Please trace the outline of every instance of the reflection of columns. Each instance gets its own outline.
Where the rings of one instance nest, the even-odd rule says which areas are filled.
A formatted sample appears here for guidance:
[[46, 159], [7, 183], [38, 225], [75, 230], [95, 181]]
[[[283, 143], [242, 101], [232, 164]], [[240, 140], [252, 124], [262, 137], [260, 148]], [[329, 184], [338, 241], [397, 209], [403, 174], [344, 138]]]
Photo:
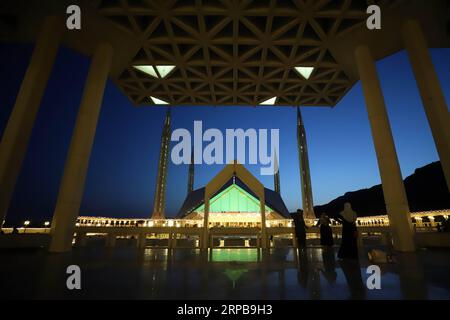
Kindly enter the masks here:
[[35, 48], [29, 65], [20, 88], [16, 101], [3, 135], [0, 146], [0, 228], [5, 218], [14, 189], [27, 148], [37, 113], [52, 69], [64, 28], [62, 21], [56, 17], [50, 17], [45, 20], [41, 30], [37, 38]]
[[418, 85], [424, 107], [433, 136], [447, 183], [447, 186], [450, 192], [450, 117], [445, 99], [433, 64], [427, 46], [427, 44], [419, 23], [415, 20], [408, 20], [403, 27], [403, 38], [415, 76], [416, 81]]
[[87, 78], [81, 103], [65, 166], [51, 228], [52, 239], [50, 246], [50, 251], [55, 252], [61, 252], [70, 251], [75, 223], [78, 215], [83, 193], [88, 164], [102, 102], [105, 87], [113, 56], [113, 48], [108, 44], [100, 44], [95, 51]]
[[355, 55], [361, 81], [365, 97], [367, 110], [377, 157], [378, 165], [381, 177], [383, 193], [390, 224], [394, 239], [394, 249], [401, 251], [414, 251], [414, 244], [412, 234], [412, 227], [406, 195], [398, 161], [392, 134], [378, 77], [375, 64], [367, 46], [361, 46], [356, 49]]
[[427, 284], [425, 278], [425, 272], [422, 264], [419, 258], [416, 254], [408, 253], [405, 253], [397, 255], [398, 272], [398, 276], [400, 281], [400, 287], [403, 295], [402, 299], [411, 299], [420, 300], [429, 299], [428, 295]]

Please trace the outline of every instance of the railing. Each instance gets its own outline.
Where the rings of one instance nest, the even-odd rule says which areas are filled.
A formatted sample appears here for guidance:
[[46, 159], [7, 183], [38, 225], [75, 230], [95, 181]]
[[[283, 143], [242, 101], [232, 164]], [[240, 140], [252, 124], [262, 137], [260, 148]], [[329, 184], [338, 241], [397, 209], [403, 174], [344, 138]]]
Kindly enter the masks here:
[[[98, 217], [80, 216], [77, 220], [77, 226], [84, 227], [94, 226], [101, 227], [180, 227], [184, 228], [189, 227], [195, 228], [199, 227], [203, 227], [203, 220], [169, 219], [156, 219], [116, 218]], [[417, 231], [428, 231], [437, 229], [444, 219], [448, 219], [450, 215], [450, 209], [445, 210], [441, 210], [411, 213], [412, 222]], [[356, 224], [360, 227], [389, 227], [389, 219], [387, 215], [359, 217]], [[275, 220], [267, 220], [266, 225], [268, 228], [275, 227], [292, 227], [293, 223], [292, 219], [279, 219]], [[260, 223], [250, 222], [237, 222], [233, 223], [228, 222], [220, 227], [260, 227]], [[312, 225], [317, 225], [317, 219], [305, 219], [307, 224]], [[332, 226], [339, 227], [339, 223], [333, 219], [331, 219]], [[210, 223], [211, 228], [218, 224]]]
[[[147, 242], [156, 241], [156, 247], [161, 246], [161, 241], [165, 241], [168, 248], [183, 247], [184, 242], [194, 241], [196, 248], [205, 236], [202, 229], [203, 220], [169, 219], [137, 219], [92, 217], [82, 216], [77, 219], [75, 244], [84, 246], [89, 238], [101, 237], [106, 239], [106, 246], [111, 247], [115, 246], [116, 240], [121, 239], [136, 240], [137, 247], [145, 247]], [[448, 219], [450, 210], [438, 210], [440, 211], [417, 212], [411, 214], [411, 220], [416, 231], [420, 232], [420, 243], [425, 246], [430, 244], [442, 246], [450, 243], [446, 234], [436, 232], [444, 219]], [[357, 223], [361, 236], [357, 238], [363, 246], [363, 240], [375, 237], [380, 239], [383, 244], [390, 244], [390, 236], [389, 221], [387, 216], [358, 217]], [[261, 225], [255, 222], [249, 223], [245, 226], [239, 226], [243, 223], [239, 221], [238, 226], [221, 226], [217, 227], [215, 222], [210, 224], [210, 231], [208, 235], [211, 241], [223, 235], [235, 235], [244, 236], [255, 241], [257, 246], [261, 246]], [[292, 219], [267, 220], [267, 236], [275, 241], [291, 241], [293, 246], [296, 246], [295, 237], [291, 237], [295, 232]], [[18, 233], [33, 233], [40, 234], [49, 233], [49, 228], [27, 228], [18, 228]], [[319, 227], [310, 227], [307, 231], [309, 240], [318, 239]], [[332, 219], [332, 227], [334, 236], [339, 238], [341, 225]], [[310, 225], [316, 225], [317, 219], [312, 219], [305, 222]], [[3, 228], [4, 233], [12, 233], [13, 228]], [[15, 240], [19, 239], [14, 236]]]

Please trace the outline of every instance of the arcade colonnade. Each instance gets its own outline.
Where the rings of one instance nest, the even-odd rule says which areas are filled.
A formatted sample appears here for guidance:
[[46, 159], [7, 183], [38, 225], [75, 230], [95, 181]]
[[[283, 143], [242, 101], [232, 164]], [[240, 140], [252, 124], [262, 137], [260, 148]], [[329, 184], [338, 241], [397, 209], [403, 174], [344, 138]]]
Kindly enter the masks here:
[[[106, 43], [100, 43], [94, 51], [66, 161], [51, 228], [51, 242], [49, 250], [53, 252], [65, 252], [71, 250], [74, 230], [82, 198], [87, 170], [106, 83], [111, 66], [114, 53], [112, 46]], [[47, 17], [37, 38], [34, 51], [1, 141], [0, 150], [0, 221], [4, 221], [27, 148], [34, 123], [65, 28], [64, 20], [56, 17]], [[395, 249], [403, 252], [414, 251], [413, 233], [407, 200], [385, 104], [374, 61], [368, 46], [362, 45], [356, 48], [354, 54], [363, 88], [382, 184], [383, 191], [393, 236]], [[418, 21], [406, 21], [402, 31], [405, 47], [408, 53], [444, 172], [448, 186], [450, 187], [450, 136], [449, 115], [445, 99], [429, 53], [424, 35]], [[211, 193], [216, 188], [211, 187]]]

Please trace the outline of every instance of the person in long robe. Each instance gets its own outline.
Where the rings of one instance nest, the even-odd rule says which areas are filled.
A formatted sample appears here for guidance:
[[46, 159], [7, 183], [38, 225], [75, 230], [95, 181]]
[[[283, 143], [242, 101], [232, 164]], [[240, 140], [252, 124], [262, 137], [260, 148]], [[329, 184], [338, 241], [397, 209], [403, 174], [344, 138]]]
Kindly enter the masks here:
[[296, 214], [292, 214], [292, 217], [294, 221], [296, 237], [297, 237], [298, 247], [302, 249], [306, 248], [306, 229], [307, 229], [303, 216], [303, 211], [299, 209]]
[[318, 223], [320, 227], [320, 243], [322, 246], [329, 247], [333, 246], [334, 242], [333, 239], [332, 230], [330, 226], [330, 220], [328, 216], [324, 213], [322, 213], [322, 214], [318, 222]]
[[357, 240], [358, 234], [356, 224], [357, 216], [355, 212], [353, 211], [350, 203], [344, 203], [344, 210], [335, 218], [342, 223], [342, 236], [341, 245], [338, 254], [338, 259], [358, 259], [358, 253]]

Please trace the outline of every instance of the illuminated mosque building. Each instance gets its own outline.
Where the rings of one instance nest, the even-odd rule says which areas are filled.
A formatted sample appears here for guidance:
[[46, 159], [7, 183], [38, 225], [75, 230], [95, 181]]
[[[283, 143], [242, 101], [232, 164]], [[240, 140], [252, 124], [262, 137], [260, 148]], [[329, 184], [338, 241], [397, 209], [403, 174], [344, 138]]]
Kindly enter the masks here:
[[[213, 196], [210, 200], [209, 224], [214, 226], [237, 227], [260, 227], [261, 220], [260, 213], [260, 202], [257, 195], [241, 180], [237, 177], [233, 175]], [[199, 219], [203, 220], [205, 206], [204, 202], [205, 186], [189, 193], [186, 198], [176, 218], [183, 219], [195, 220]], [[264, 187], [266, 220], [280, 220], [289, 218], [289, 213], [279, 193]]]
[[[169, 1], [157, 6], [150, 1], [83, 1], [83, 28], [75, 31], [66, 29], [66, 1], [10, 1], [2, 10], [2, 15], [18, 19], [3, 35], [2, 42], [23, 42], [34, 40], [36, 44], [0, 143], [0, 222], [5, 221], [41, 104], [59, 48], [63, 45], [90, 58], [90, 63], [52, 217], [48, 249], [52, 252], [67, 252], [71, 250], [75, 233], [82, 244], [84, 235], [96, 233], [108, 236], [107, 244], [112, 246], [118, 237], [133, 236], [138, 238], [139, 246], [144, 246], [147, 235], [163, 234], [169, 238], [168, 246], [181, 235], [198, 237], [202, 248], [207, 248], [219, 231], [250, 233], [259, 238], [262, 248], [268, 247], [267, 240], [278, 234], [293, 233], [286, 207], [280, 195], [280, 175], [274, 175], [274, 190], [267, 189], [243, 165], [236, 163], [228, 164], [202, 188], [194, 190], [193, 165], [189, 170], [188, 194], [178, 214], [182, 219], [166, 219], [165, 211], [170, 137], [170, 111], [163, 126], [153, 208], [146, 219], [124, 219], [79, 216], [92, 149], [108, 78], [137, 106], [224, 106], [335, 107], [356, 83], [360, 81], [371, 131], [385, 203], [386, 216], [371, 219], [382, 222], [384, 232], [392, 236], [393, 248], [401, 252], [414, 252], [416, 248], [412, 218], [433, 217], [430, 213], [411, 213], [409, 206], [376, 62], [404, 49], [407, 53], [448, 187], [450, 187], [450, 136], [447, 103], [428, 49], [450, 47], [448, 27], [448, 1], [277, 1], [247, 1], [242, 5], [235, 1], [219, 1], [214, 7], [205, 1]], [[304, 217], [308, 221], [315, 217], [305, 132], [299, 111], [297, 121], [300, 190]], [[383, 30], [367, 29], [367, 3], [379, 3], [383, 13]], [[271, 227], [279, 222], [286, 224], [285, 230]], [[24, 8], [38, 8], [30, 15]], [[135, 228], [119, 228], [119, 226], [140, 226]], [[193, 224], [200, 228], [184, 227]], [[232, 230], [235, 225], [244, 227]]]
[[[286, 221], [282, 221], [290, 218], [289, 212], [280, 194], [280, 177], [277, 154], [275, 158], [274, 190], [266, 188], [242, 165], [236, 163], [227, 165], [216, 177], [223, 175], [227, 170], [231, 173], [226, 180], [222, 180], [216, 187], [213, 193], [209, 195], [209, 207], [208, 224], [211, 228], [215, 226], [234, 227], [250, 227], [261, 228], [261, 212], [265, 213], [265, 220], [285, 225]], [[151, 218], [156, 220], [165, 218], [164, 210], [167, 174], [167, 164], [169, 153], [171, 113], [169, 108], [164, 122], [162, 133], [154, 202], [154, 208]], [[308, 208], [305, 212], [307, 218], [315, 219], [312, 206], [312, 195], [307, 151], [306, 146], [306, 136], [299, 108], [297, 114], [297, 138], [299, 153], [299, 160], [301, 176], [303, 207]], [[203, 222], [205, 210], [205, 187], [193, 190], [194, 182], [194, 166], [192, 154], [188, 177], [187, 196], [176, 218], [193, 221], [198, 220]], [[257, 193], [258, 187], [264, 192], [264, 210], [262, 210], [260, 198]], [[250, 177], [246, 183], [237, 173], [236, 167], [240, 168], [243, 176]]]

